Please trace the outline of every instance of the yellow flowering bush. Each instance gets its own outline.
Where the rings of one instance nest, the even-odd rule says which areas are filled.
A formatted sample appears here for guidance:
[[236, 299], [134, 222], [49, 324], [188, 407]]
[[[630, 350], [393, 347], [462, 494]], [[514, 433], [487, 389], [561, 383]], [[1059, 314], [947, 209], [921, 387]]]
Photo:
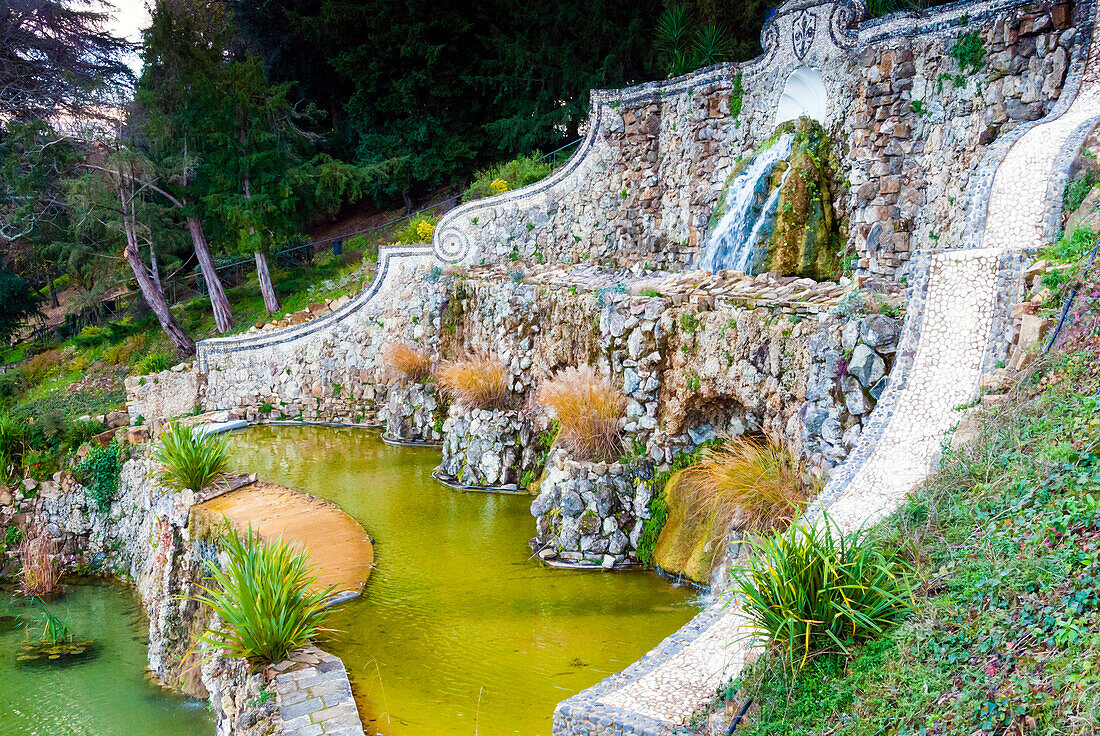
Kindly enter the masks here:
[[490, 187], [494, 193], [498, 194], [509, 190], [508, 182], [503, 179], [497, 178], [490, 183]]
[[430, 242], [434, 232], [435, 225], [432, 223], [425, 220], [418, 223], [416, 230], [418, 236], [421, 238], [422, 242]]

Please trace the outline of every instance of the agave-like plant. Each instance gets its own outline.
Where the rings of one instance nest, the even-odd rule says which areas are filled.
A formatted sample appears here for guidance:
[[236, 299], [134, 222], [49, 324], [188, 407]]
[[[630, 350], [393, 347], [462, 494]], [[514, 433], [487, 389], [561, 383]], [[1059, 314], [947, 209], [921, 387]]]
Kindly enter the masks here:
[[173, 422], [170, 426], [170, 431], [161, 438], [161, 443], [155, 453], [155, 457], [162, 467], [155, 475], [162, 484], [178, 490], [189, 490], [198, 493], [224, 476], [228, 463], [228, 448], [225, 439], [204, 433], [201, 428], [183, 425]]
[[318, 633], [331, 631], [323, 627], [330, 611], [324, 603], [336, 589], [311, 590], [317, 577], [312, 574], [307, 554], [279, 540], [266, 542], [250, 528], [243, 538], [230, 528], [226, 537], [225, 552], [229, 559], [224, 568], [208, 562], [212, 586], [199, 585], [202, 592], [193, 598], [210, 607], [222, 621], [223, 627], [207, 629], [198, 639], [223, 656], [243, 658], [259, 664], [280, 662], [292, 651], [304, 645]]

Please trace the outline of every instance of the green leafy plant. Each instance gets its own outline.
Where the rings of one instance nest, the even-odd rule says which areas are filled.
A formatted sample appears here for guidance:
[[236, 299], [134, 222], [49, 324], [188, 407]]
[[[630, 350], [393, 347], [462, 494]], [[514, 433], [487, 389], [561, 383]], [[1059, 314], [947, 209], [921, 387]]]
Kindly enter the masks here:
[[153, 353], [144, 357], [135, 365], [132, 374], [138, 376], [147, 375], [164, 371], [169, 369], [173, 364], [173, 357], [165, 353]]
[[162, 466], [155, 476], [163, 485], [180, 490], [190, 490], [197, 493], [217, 481], [224, 475], [228, 462], [228, 448], [224, 438], [206, 433], [199, 427], [192, 427], [173, 422], [168, 433], [163, 436], [154, 456]]
[[731, 40], [728, 31], [717, 23], [709, 23], [696, 27], [685, 8], [679, 5], [674, 5], [665, 9], [657, 21], [655, 47], [662, 63], [666, 68], [668, 77], [680, 76], [696, 69], [729, 60], [731, 52]]
[[895, 623], [911, 607], [907, 565], [878, 546], [867, 529], [844, 533], [828, 517], [819, 525], [793, 525], [789, 529], [749, 543], [753, 549], [746, 566], [733, 571], [736, 596], [757, 632], [765, 636], [773, 653], [791, 669], [800, 670], [812, 656], [831, 651], [848, 652], [852, 645], [877, 637]]
[[213, 610], [221, 620], [224, 628], [207, 630], [198, 638], [217, 652], [229, 657], [244, 658], [258, 664], [280, 662], [293, 650], [303, 646], [319, 633], [328, 632], [324, 625], [330, 612], [325, 603], [336, 588], [315, 589], [316, 576], [312, 573], [307, 554], [279, 540], [266, 542], [250, 528], [243, 538], [227, 526], [224, 549], [228, 559], [224, 568], [207, 562], [213, 585], [199, 585], [201, 592], [193, 598]]
[[[952, 47], [949, 53], [956, 61], [962, 74], [975, 74], [984, 68], [986, 60], [986, 47], [979, 31], [973, 30], [961, 36]], [[965, 77], [962, 81], [965, 85]]]
[[86, 487], [90, 496], [100, 511], [106, 511], [117, 494], [119, 489], [121, 469], [126, 459], [126, 449], [118, 442], [111, 442], [105, 447], [93, 447], [85, 458], [78, 463], [74, 470], [74, 477]]
[[424, 214], [420, 214], [409, 219], [405, 226], [395, 233], [392, 238], [397, 244], [408, 245], [424, 242], [429, 242], [439, 217]]
[[1097, 182], [1096, 173], [1092, 170], [1088, 170], [1080, 176], [1067, 183], [1064, 190], [1063, 199], [1063, 211], [1067, 216], [1077, 211]]
[[[474, 180], [463, 194], [462, 201], [467, 202], [501, 193], [502, 191], [518, 189], [539, 181], [554, 171], [554, 165], [537, 154], [533, 153], [527, 156], [522, 156], [477, 172]], [[493, 182], [506, 182], [506, 190], [500, 190], [498, 185], [494, 189]]]

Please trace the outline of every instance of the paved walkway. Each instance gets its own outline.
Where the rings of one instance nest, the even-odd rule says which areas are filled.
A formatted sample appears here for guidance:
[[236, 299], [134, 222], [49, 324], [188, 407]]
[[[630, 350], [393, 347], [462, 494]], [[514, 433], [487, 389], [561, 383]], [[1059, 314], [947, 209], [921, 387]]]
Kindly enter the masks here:
[[191, 508], [192, 522], [208, 526], [221, 524], [223, 517], [242, 533], [250, 526], [267, 540], [281, 537], [284, 541], [296, 543], [309, 552], [317, 577], [314, 587], [321, 589], [334, 585], [339, 592], [360, 594], [373, 566], [373, 548], [370, 538], [360, 524], [332, 503], [300, 491], [264, 482], [258, 482], [236, 489]]
[[[957, 408], [976, 398], [990, 340], [996, 337], [999, 273], [1006, 254], [1044, 246], [1052, 230], [1049, 215], [1053, 197], [1060, 199], [1065, 157], [1100, 117], [1100, 45], [1091, 47], [1080, 91], [1068, 109], [1055, 119], [1037, 124], [1012, 145], [993, 177], [980, 247], [931, 255], [923, 309], [912, 310], [899, 356], [911, 354], [906, 381], [895, 381], [879, 403], [881, 433], [864, 432], [869, 445], [853, 453], [854, 467], [834, 480], [823, 494], [830, 516], [843, 527], [851, 529], [890, 514], [928, 473], [939, 452], [944, 436], [961, 418]], [[719, 602], [699, 616], [710, 621], [702, 633], [689, 636], [683, 645], [661, 646], [650, 663], [620, 684], [609, 681], [558, 707], [562, 733], [576, 733], [569, 711], [578, 706], [617, 723], [641, 722], [645, 734], [665, 733], [686, 722], [712, 699], [718, 687], [739, 671], [750, 654], [744, 645], [744, 622], [738, 609]]]

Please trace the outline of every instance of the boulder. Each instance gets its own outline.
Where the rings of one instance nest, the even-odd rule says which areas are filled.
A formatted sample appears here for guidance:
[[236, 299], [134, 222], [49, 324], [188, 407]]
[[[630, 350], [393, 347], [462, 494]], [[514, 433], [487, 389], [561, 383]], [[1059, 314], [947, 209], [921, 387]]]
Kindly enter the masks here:
[[869, 316], [862, 321], [860, 329], [860, 336], [863, 342], [879, 352], [894, 352], [900, 332], [898, 322], [885, 315], [879, 314]]
[[875, 385], [885, 374], [885, 360], [866, 344], [860, 344], [855, 348], [847, 369], [848, 374], [856, 377], [863, 386], [869, 388]]
[[117, 429], [121, 427], [128, 426], [130, 423], [130, 418], [128, 413], [121, 411], [114, 411], [109, 413], [105, 417], [105, 422], [109, 429]]

